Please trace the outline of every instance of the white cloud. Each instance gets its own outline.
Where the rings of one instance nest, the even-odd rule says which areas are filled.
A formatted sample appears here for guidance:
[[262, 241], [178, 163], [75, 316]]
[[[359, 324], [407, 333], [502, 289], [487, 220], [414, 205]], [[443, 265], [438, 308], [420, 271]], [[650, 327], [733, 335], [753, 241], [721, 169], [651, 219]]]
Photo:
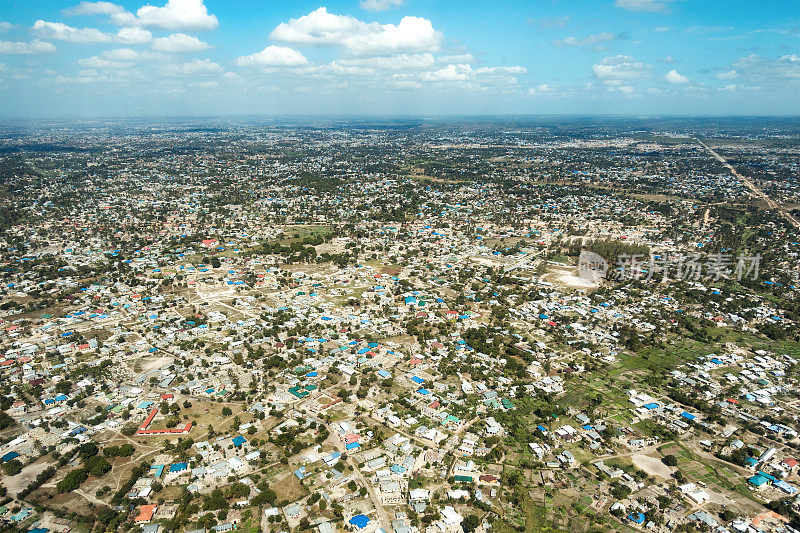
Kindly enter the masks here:
[[721, 80], [730, 80], [738, 78], [739, 76], [738, 72], [735, 70], [730, 70], [725, 72], [717, 74], [716, 77]]
[[64, 10], [64, 14], [68, 16], [79, 15], [111, 15], [125, 12], [125, 9], [121, 6], [111, 3], [112, 2], [100, 1], [94, 2], [82, 1], [79, 5]]
[[33, 32], [40, 37], [80, 44], [109, 42], [113, 40], [112, 35], [93, 28], [75, 28], [62, 23], [37, 20], [33, 26]]
[[398, 25], [390, 24], [366, 23], [351, 16], [328, 13], [326, 7], [321, 7], [311, 13], [278, 25], [269, 36], [274, 40], [298, 44], [326, 45], [339, 46], [351, 55], [389, 55], [395, 53], [433, 52], [438, 50], [442, 37], [441, 32], [436, 31], [429, 20], [412, 16], [403, 17]]
[[147, 50], [138, 51], [130, 48], [120, 48], [103, 51], [100, 57], [107, 60], [117, 62], [141, 62], [156, 63], [169, 61], [171, 57], [164, 53]]
[[5, 32], [10, 30], [14, 26], [10, 23], [5, 21], [1, 21], [3, 22], [0, 22], [0, 32]]
[[649, 73], [651, 67], [640, 62], [635, 61], [632, 57], [623, 55], [618, 55], [605, 58], [593, 66], [594, 75], [605, 83], [609, 85], [619, 84], [622, 80], [632, 80], [646, 77]]
[[535, 87], [532, 87], [527, 90], [527, 95], [532, 96], [542, 95], [550, 93], [554, 93], [556, 91], [556, 87], [550, 84], [540, 84]]
[[116, 35], [116, 40], [121, 43], [130, 45], [137, 44], [143, 44], [152, 41], [152, 34], [148, 31], [138, 27], [126, 27], [119, 30]]
[[437, 62], [433, 55], [429, 53], [423, 54], [401, 54], [393, 56], [384, 56], [353, 58], [346, 58], [335, 61], [332, 63], [340, 67], [355, 67], [368, 69], [372, 69], [396, 71], [417, 70], [427, 69], [433, 66]]
[[680, 74], [674, 69], [672, 69], [663, 77], [668, 83], [673, 84], [685, 84], [690, 82], [691, 80], [687, 77]]
[[129, 62], [112, 61], [110, 60], [101, 58], [97, 56], [92, 56], [92, 57], [80, 59], [78, 62], [82, 67], [90, 69], [123, 69], [132, 68], [133, 64]]
[[220, 65], [207, 59], [198, 60], [182, 63], [175, 65], [171, 65], [169, 69], [173, 74], [190, 75], [197, 75], [223, 73], [224, 69]]
[[120, 48], [104, 51], [102, 54], [104, 58], [114, 61], [134, 61], [140, 59], [140, 54], [135, 50], [128, 48]]
[[446, 55], [438, 56], [436, 59], [437, 62], [445, 64], [452, 63], [471, 63], [475, 61], [474, 56], [470, 53], [464, 53], [462, 54]]
[[469, 64], [452, 64], [438, 70], [431, 72], [427, 72], [422, 75], [423, 79], [429, 81], [451, 81], [466, 80], [473, 76], [473, 70]]
[[642, 12], [658, 12], [665, 11], [672, 0], [615, 0], [615, 6], [631, 11]]
[[122, 28], [115, 34], [107, 33], [94, 28], [75, 28], [63, 23], [38, 20], [34, 24], [32, 30], [36, 35], [44, 38], [82, 44], [117, 42], [124, 44], [140, 44], [148, 42], [152, 39], [152, 35], [149, 31], [136, 27]]
[[622, 86], [618, 87], [618, 90], [624, 94], [625, 94], [629, 95], [634, 93], [634, 89], [632, 86], [626, 85], [627, 86]]
[[0, 41], [0, 54], [16, 54], [27, 55], [53, 53], [56, 52], [56, 47], [50, 43], [36, 39], [35, 39], [30, 42], [22, 42]]
[[183, 29], [206, 30], [215, 29], [218, 25], [218, 20], [213, 14], [209, 14], [202, 0], [168, 0], [164, 7], [158, 7], [147, 5], [140, 8], [136, 14], [138, 21], [145, 26], [152, 26], [172, 30]]
[[200, 40], [196, 37], [181, 33], [176, 33], [166, 37], [156, 38], [153, 42], [152, 49], [163, 52], [193, 52], [206, 50], [212, 47], [208, 44]]
[[733, 69], [737, 72], [739, 76], [752, 82], [763, 83], [774, 83], [784, 81], [789, 81], [796, 82], [800, 81], [800, 56], [794, 55], [785, 55], [775, 60], [754, 54], [741, 58], [732, 65]]
[[363, 9], [370, 11], [382, 11], [398, 7], [403, 5], [404, 0], [361, 0], [360, 5]]
[[308, 60], [298, 51], [288, 47], [283, 47], [274, 45], [270, 45], [260, 52], [237, 58], [234, 63], [238, 66], [246, 67], [251, 66], [299, 66], [308, 64]]
[[64, 11], [69, 15], [108, 15], [113, 23], [122, 26], [145, 26], [156, 27], [169, 30], [209, 30], [218, 27], [218, 21], [215, 15], [209, 14], [203, 0], [168, 0], [166, 4], [162, 7], [153, 6], [148, 4], [138, 9], [135, 15], [119, 5], [104, 1], [94, 2], [82, 1], [79, 5]]
[[520, 66], [508, 67], [482, 67], [474, 69], [468, 64], [461, 64], [455, 65], [451, 64], [441, 69], [435, 71], [425, 72], [420, 76], [423, 81], [443, 82], [466, 81], [484, 77], [502, 78], [511, 83], [516, 83], [516, 78], [512, 75], [525, 73], [526, 69]]

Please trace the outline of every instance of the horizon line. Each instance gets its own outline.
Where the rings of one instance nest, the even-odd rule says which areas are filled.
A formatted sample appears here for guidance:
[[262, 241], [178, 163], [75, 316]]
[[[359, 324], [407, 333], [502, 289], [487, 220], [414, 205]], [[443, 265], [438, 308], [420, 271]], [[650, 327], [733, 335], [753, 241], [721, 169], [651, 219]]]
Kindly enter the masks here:
[[8, 116], [0, 117], [0, 123], [28, 121], [62, 121], [66, 120], [83, 121], [138, 120], [220, 119], [247, 118], [274, 119], [374, 119], [405, 119], [428, 120], [444, 119], [531, 118], [591, 118], [652, 120], [657, 119], [799, 119], [800, 114], [684, 114], [610, 114], [547, 113], [455, 114], [347, 114], [281, 114], [259, 113], [242, 113], [235, 114], [137, 115], [118, 115], [96, 116], [76, 115], [42, 116]]

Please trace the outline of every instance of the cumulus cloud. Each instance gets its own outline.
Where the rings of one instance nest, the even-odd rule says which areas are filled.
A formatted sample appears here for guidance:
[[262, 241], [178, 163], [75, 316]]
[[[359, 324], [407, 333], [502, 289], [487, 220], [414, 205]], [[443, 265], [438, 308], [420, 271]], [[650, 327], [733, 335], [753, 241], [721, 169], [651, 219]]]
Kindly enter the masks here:
[[680, 74], [674, 69], [672, 69], [663, 77], [668, 83], [673, 84], [685, 84], [690, 82], [691, 80], [687, 77]]
[[76, 6], [63, 10], [64, 14], [68, 16], [79, 15], [110, 15], [125, 12], [125, 9], [121, 6], [111, 3], [112, 2], [101, 1], [93, 2], [83, 1]]
[[43, 38], [81, 44], [116, 42], [124, 44], [140, 44], [148, 42], [152, 39], [152, 35], [149, 31], [136, 27], [122, 28], [115, 34], [104, 32], [95, 28], [75, 28], [63, 23], [37, 20], [31, 30], [38, 36]]
[[196, 37], [181, 33], [177, 33], [164, 37], [158, 38], [153, 41], [152, 49], [163, 52], [175, 52], [177, 53], [202, 51], [211, 48], [208, 44], [200, 40]]
[[631, 11], [640, 12], [659, 12], [666, 11], [668, 7], [668, 3], [673, 0], [615, 0], [615, 6]]
[[725, 72], [719, 73], [715, 76], [721, 80], [730, 80], [738, 78], [739, 76], [738, 72], [735, 70], [730, 70]]
[[206, 30], [215, 29], [218, 25], [218, 20], [213, 14], [209, 14], [203, 0], [169, 0], [164, 7], [158, 7], [147, 5], [140, 8], [136, 13], [136, 17], [142, 25], [151, 26], [172, 30], [183, 29]]
[[376, 12], [378, 11], [382, 11], [398, 7], [404, 5], [404, 0], [361, 0], [360, 5], [363, 9]]
[[238, 66], [246, 67], [255, 66], [271, 67], [278, 66], [300, 66], [308, 64], [307, 58], [300, 52], [291, 48], [271, 45], [260, 52], [237, 58], [234, 63]]
[[142, 26], [155, 27], [170, 30], [210, 30], [218, 27], [218, 21], [215, 15], [209, 14], [203, 0], [168, 0], [166, 4], [162, 7], [153, 6], [148, 4], [138, 9], [135, 14], [129, 12], [119, 5], [110, 2], [102, 1], [95, 2], [83, 1], [76, 6], [64, 11], [70, 15], [108, 15], [113, 23], [122, 26]]
[[134, 61], [140, 59], [140, 53], [134, 49], [126, 48], [120, 48], [104, 51], [102, 54], [104, 58], [114, 61]]
[[487, 67], [473, 68], [468, 64], [459, 64], [457, 65], [450, 65], [438, 70], [423, 73], [420, 78], [425, 81], [442, 82], [464, 81], [471, 80], [476, 78], [499, 75], [508, 81], [516, 84], [516, 78], [508, 75], [521, 74], [526, 72], [525, 68], [519, 66], [507, 67]]
[[338, 15], [328, 12], [324, 6], [306, 15], [281, 23], [269, 34], [273, 40], [297, 44], [328, 45], [341, 47], [351, 55], [387, 55], [395, 53], [431, 52], [438, 51], [442, 36], [441, 32], [435, 30], [429, 20], [411, 16], [403, 17], [398, 25], [391, 24], [367, 23], [348, 15]]
[[632, 80], [644, 78], [649, 74], [651, 66], [635, 61], [632, 57], [624, 55], [618, 55], [605, 58], [593, 66], [593, 72], [596, 77], [605, 83], [609, 85], [621, 84], [622, 80]]
[[0, 41], [0, 54], [13, 54], [28, 55], [52, 53], [56, 52], [56, 47], [50, 43], [36, 39], [35, 39], [30, 42], [22, 42]]
[[106, 33], [94, 28], [75, 28], [62, 23], [37, 20], [33, 26], [33, 32], [37, 35], [44, 38], [82, 44], [109, 42], [113, 40], [112, 34]]
[[140, 51], [129, 48], [120, 48], [102, 51], [101, 58], [116, 62], [143, 62], [154, 63], [168, 61], [171, 57], [164, 53], [147, 50]]
[[133, 45], [134, 44], [142, 44], [152, 41], [152, 34], [148, 31], [138, 27], [127, 27], [119, 29], [116, 35], [116, 41], [125, 44]]
[[10, 30], [13, 26], [11, 23], [4, 21], [0, 21], [0, 32], [5, 32]]

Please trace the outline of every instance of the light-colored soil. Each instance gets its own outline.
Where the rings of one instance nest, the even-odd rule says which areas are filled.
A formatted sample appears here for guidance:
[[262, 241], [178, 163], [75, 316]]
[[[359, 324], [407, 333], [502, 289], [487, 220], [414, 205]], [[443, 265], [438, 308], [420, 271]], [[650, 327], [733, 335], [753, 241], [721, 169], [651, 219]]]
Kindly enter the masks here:
[[20, 491], [26, 487], [35, 479], [37, 475], [49, 466], [47, 462], [43, 461], [26, 466], [19, 474], [12, 476], [3, 476], [2, 481], [3, 484], [8, 490], [9, 495], [15, 497]]
[[587, 289], [595, 289], [600, 285], [587, 279], [569, 274], [564, 274], [559, 276], [555, 280], [555, 282], [570, 288]]
[[631, 458], [634, 465], [645, 472], [649, 475], [656, 476], [665, 479], [669, 479], [672, 473], [671, 469], [662, 462], [660, 458], [641, 454], [633, 454]]

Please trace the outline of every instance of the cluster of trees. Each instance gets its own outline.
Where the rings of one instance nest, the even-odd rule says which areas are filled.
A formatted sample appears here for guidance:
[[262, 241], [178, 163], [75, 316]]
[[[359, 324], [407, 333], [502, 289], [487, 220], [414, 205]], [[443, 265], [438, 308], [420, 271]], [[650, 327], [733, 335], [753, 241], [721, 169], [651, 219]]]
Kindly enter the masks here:
[[568, 255], [578, 257], [583, 249], [596, 253], [608, 261], [610, 267], [616, 264], [620, 256], [629, 256], [638, 255], [645, 258], [649, 256], [650, 250], [649, 246], [627, 242], [617, 239], [595, 239], [591, 240], [577, 239], [571, 242], [568, 249]]
[[99, 448], [93, 443], [88, 443], [81, 445], [78, 449], [78, 453], [83, 463], [83, 467], [70, 471], [62, 480], [57, 483], [56, 488], [59, 493], [69, 492], [76, 489], [87, 479], [90, 474], [96, 477], [101, 477], [111, 470], [112, 466], [102, 455], [99, 455]]
[[129, 457], [135, 452], [135, 448], [131, 443], [126, 443], [118, 447], [117, 445], [106, 446], [103, 450], [103, 455], [110, 458], [119, 457]]

